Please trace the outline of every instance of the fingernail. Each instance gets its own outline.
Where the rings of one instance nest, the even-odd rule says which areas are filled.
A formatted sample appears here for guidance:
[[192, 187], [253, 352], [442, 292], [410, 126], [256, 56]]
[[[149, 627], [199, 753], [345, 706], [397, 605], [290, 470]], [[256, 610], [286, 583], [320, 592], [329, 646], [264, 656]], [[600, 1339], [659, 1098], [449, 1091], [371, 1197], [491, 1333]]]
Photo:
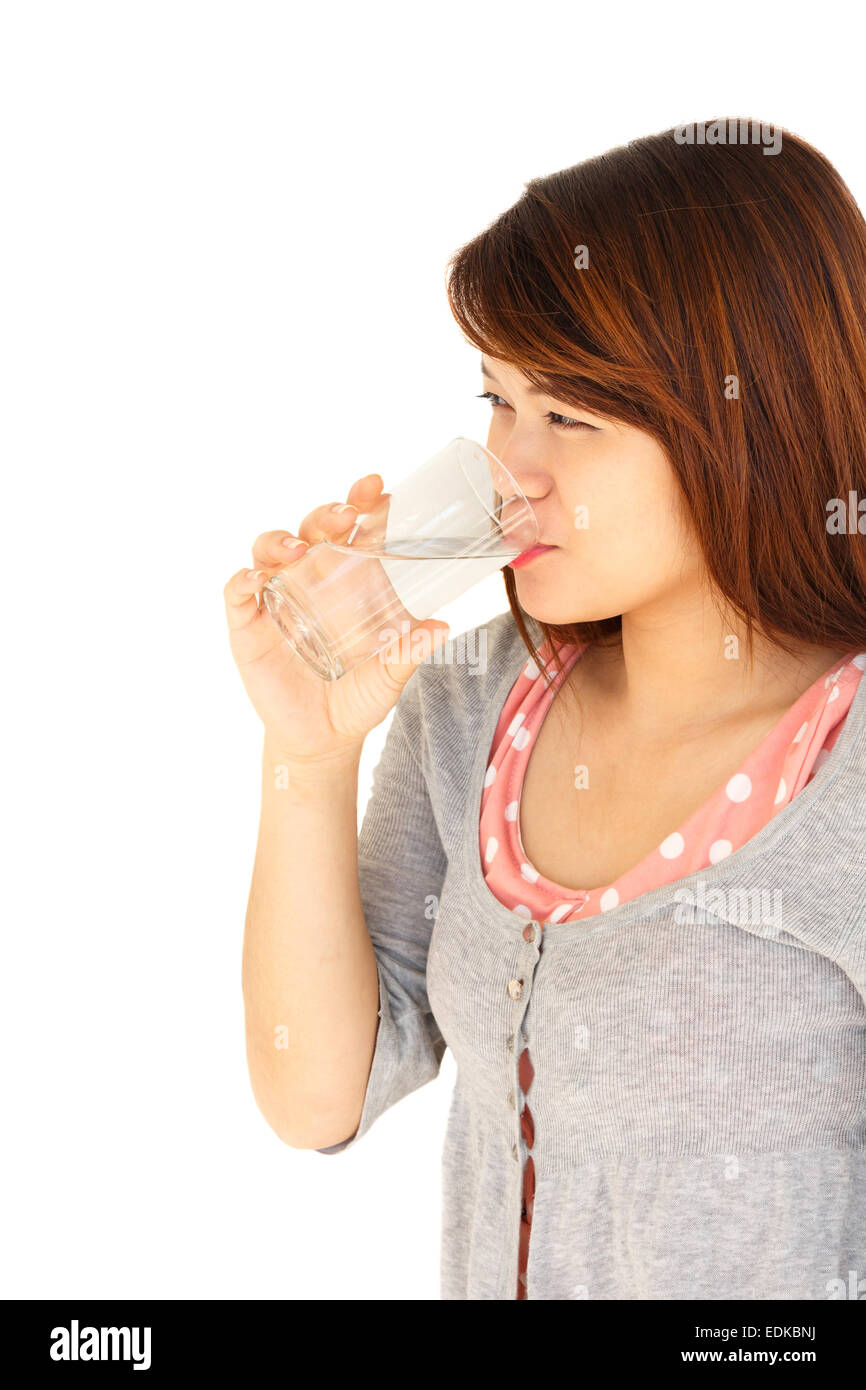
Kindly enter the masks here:
[[259, 582], [264, 580], [268, 577], [264, 571], [249, 570], [246, 577], [250, 580], [255, 580]]
[[337, 513], [348, 509], [355, 510], [357, 509], [352, 504], [334, 504], [330, 509], [330, 511]]
[[288, 549], [292, 549], [308, 545], [307, 542], [290, 537], [285, 537], [282, 542], [282, 545]]

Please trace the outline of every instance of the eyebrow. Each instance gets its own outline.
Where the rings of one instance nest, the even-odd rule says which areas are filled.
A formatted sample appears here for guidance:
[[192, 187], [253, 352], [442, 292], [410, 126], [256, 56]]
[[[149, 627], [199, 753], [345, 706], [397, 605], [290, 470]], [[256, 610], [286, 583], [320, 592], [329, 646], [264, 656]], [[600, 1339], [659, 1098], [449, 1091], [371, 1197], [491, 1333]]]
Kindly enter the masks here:
[[[572, 408], [599, 419], [606, 420], [606, 416], [585, 405], [575, 403]], [[482, 355], [480, 362], [482, 375], [486, 376], [497, 384], [501, 384], [489, 368]], [[526, 389], [528, 395], [541, 396], [550, 395], [554, 399], [561, 399], [533, 385], [529, 385]]]
[[[500, 384], [494, 373], [490, 370], [482, 355], [480, 362], [482, 375], [486, 376], [498, 384]], [[528, 395], [542, 396], [550, 394], [533, 385], [529, 385], [526, 389]]]

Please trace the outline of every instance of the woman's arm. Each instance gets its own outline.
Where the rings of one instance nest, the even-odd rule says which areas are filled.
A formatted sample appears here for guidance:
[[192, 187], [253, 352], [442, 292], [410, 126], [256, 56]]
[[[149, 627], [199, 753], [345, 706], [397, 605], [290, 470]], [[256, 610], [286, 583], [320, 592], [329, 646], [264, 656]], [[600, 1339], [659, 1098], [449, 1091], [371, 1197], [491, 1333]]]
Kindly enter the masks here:
[[[433, 648], [447, 636], [448, 624], [432, 620], [411, 624], [412, 648], [408, 660], [402, 650], [385, 650], [336, 681], [321, 681], [293, 652], [257, 597], [266, 579], [298, 562], [306, 546], [345, 535], [359, 513], [369, 510], [382, 495], [382, 480], [376, 473], [353, 483], [346, 504], [321, 505], [304, 517], [298, 537], [284, 530], [263, 533], [252, 546], [256, 569], [236, 572], [224, 590], [231, 649], [245, 687], [265, 727], [260, 828], [244, 936], [242, 975], [249, 1074], [257, 1104], [277, 1135], [294, 1147], [328, 1147], [355, 1134], [359, 1118], [367, 1124], [398, 1095], [400, 1083], [421, 1084], [431, 1067], [425, 1044], [392, 1018], [390, 999], [383, 1005], [386, 982], [377, 978], [377, 962], [360, 897], [357, 828], [357, 772], [364, 739], [395, 705], [430, 642]], [[398, 1008], [413, 1005], [399, 965], [392, 968], [388, 983]]]
[[379, 1000], [376, 959], [363, 914], [358, 881], [357, 838], [357, 793], [360, 750], [320, 762], [298, 763], [285, 756], [266, 739], [263, 754], [261, 819], [244, 936], [242, 973], [248, 1066], [255, 1100], [265, 1118], [284, 1143], [301, 1148], [329, 1147], [356, 1133], [376, 1042]]

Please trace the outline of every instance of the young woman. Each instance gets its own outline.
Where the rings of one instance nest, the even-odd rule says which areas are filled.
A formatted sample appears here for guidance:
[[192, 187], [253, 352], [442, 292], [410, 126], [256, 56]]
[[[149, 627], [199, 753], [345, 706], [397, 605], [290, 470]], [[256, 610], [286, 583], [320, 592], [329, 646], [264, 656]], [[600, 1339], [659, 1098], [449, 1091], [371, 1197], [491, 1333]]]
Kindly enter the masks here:
[[[444, 1299], [825, 1299], [866, 1293], [866, 369], [866, 224], [843, 181], [821, 154], [787, 131], [772, 151], [734, 122], [714, 122], [715, 144], [666, 131], [528, 184], [520, 200], [452, 259], [448, 298], [463, 333], [482, 353], [482, 385], [493, 411], [487, 443], [531, 499], [547, 549], [504, 570], [509, 610], [487, 623], [484, 673], [436, 655], [421, 663], [371, 660], [335, 683], [322, 683], [294, 657], [256, 600], [264, 579], [320, 538], [342, 535], [383, 490], [378, 474], [356, 481], [340, 509], [317, 507], [293, 533], [267, 532], [225, 590], [234, 656], [265, 728], [261, 824], [246, 926], [243, 973], [250, 1075], [257, 1105], [286, 1144], [333, 1153], [356, 1143], [387, 1108], [437, 1075], [446, 1045], [458, 1064], [444, 1157], [441, 1293]], [[364, 737], [395, 708], [360, 835], [356, 836], [357, 765]], [[418, 624], [440, 642], [445, 624]]]

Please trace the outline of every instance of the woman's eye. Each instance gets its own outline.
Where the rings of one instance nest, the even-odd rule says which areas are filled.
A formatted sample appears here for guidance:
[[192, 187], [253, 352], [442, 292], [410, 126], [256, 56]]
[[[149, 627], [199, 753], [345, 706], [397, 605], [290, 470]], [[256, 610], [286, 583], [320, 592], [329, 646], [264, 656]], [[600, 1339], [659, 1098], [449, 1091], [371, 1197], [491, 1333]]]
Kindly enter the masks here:
[[[554, 412], [547, 412], [546, 417], [552, 426], [565, 429], [573, 429], [596, 430], [597, 428], [583, 421], [574, 419]], [[500, 397], [494, 393], [487, 391], [480, 394], [478, 398], [488, 400], [493, 408], [507, 407], [507, 403]]]
[[554, 412], [548, 412], [547, 417], [551, 424], [564, 428], [569, 429], [579, 428], [587, 430], [593, 430], [597, 428], [585, 422], [560, 415]]

